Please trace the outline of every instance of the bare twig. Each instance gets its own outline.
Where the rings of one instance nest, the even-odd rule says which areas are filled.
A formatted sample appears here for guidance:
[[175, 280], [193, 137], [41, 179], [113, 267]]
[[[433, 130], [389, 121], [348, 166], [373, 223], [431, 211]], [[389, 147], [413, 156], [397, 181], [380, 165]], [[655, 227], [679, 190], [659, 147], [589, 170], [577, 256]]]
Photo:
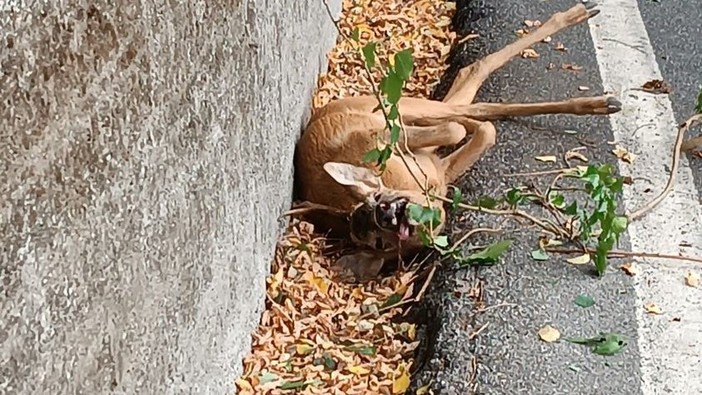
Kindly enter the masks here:
[[683, 143], [684, 137], [687, 131], [696, 123], [702, 121], [702, 114], [697, 114], [691, 117], [678, 127], [678, 131], [675, 145], [669, 177], [666, 186], [660, 194], [651, 200], [642, 207], [627, 216], [629, 223], [639, 219], [658, 205], [672, 190], [677, 174], [681, 153], [686, 149], [690, 149], [690, 143], [693, 139]]
[[503, 230], [499, 228], [493, 229], [495, 228], [476, 228], [471, 230], [464, 235], [457, 241], [453, 245], [449, 250], [450, 251], [454, 250], [464, 243], [467, 239], [476, 234], [484, 232], [487, 233], [499, 233]]
[[[694, 257], [679, 255], [663, 254], [659, 253], [641, 252], [617, 250], [610, 250], [607, 255], [611, 258], [631, 257], [654, 258], [658, 258], [693, 262], [698, 263], [702, 263], [702, 257]], [[582, 253], [584, 252], [592, 254], [596, 253], [596, 249], [592, 248], [546, 248], [547, 252], [557, 253], [561, 254]]]
[[[526, 212], [517, 209], [511, 210], [501, 210], [491, 209], [459, 203], [458, 207], [471, 211], [482, 212], [494, 215], [507, 215], [524, 218], [537, 225], [543, 229], [562, 237], [569, 237], [568, 233], [558, 225], [554, 224], [547, 220], [541, 220]], [[445, 197], [434, 195], [434, 198], [449, 203], [453, 203], [452, 200]]]
[[537, 176], [555, 174], [559, 174], [571, 172], [578, 170], [575, 168], [561, 168], [559, 169], [547, 170], [541, 171], [518, 173], [504, 174], [505, 177], [516, 177]]

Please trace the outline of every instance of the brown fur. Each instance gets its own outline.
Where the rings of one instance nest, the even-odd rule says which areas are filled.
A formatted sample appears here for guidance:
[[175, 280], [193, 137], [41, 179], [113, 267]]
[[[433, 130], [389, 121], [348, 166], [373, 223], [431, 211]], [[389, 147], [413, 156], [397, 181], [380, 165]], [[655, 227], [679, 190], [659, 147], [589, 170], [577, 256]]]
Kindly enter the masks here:
[[[401, 136], [399, 146], [404, 152], [413, 151], [416, 161], [408, 156], [407, 164], [397, 154], [388, 159], [386, 171], [379, 178], [373, 173], [378, 169], [372, 164], [361, 162], [365, 153], [375, 148], [377, 134], [388, 142], [388, 134], [382, 112], [372, 110], [378, 105], [374, 96], [350, 97], [331, 102], [313, 115], [297, 147], [296, 162], [299, 196], [302, 200], [328, 206], [351, 213], [357, 208], [365, 205], [369, 214], [381, 201], [390, 202], [400, 196], [418, 204], [425, 204], [426, 200], [415, 178], [432, 189], [434, 194], [446, 196], [447, 186], [468, 171], [495, 142], [496, 134], [495, 127], [490, 121], [507, 117], [563, 113], [579, 115], [604, 115], [619, 111], [622, 105], [613, 98], [604, 96], [584, 98], [574, 98], [559, 102], [506, 104], [500, 103], [472, 103], [479, 88], [489, 75], [523, 50], [567, 27], [580, 23], [597, 14], [581, 3], [566, 11], [555, 14], [535, 31], [502, 49], [461, 70], [444, 100], [438, 101], [414, 98], [401, 98], [399, 107], [406, 133]], [[340, 263], [353, 268], [359, 276], [366, 277], [375, 274], [386, 260], [393, 257], [407, 257], [423, 246], [417, 236], [400, 243], [395, 234], [373, 226], [373, 221], [361, 220], [356, 224], [365, 224], [370, 229], [350, 229], [346, 225], [341, 232], [349, 232], [356, 243], [364, 247], [359, 253], [342, 257]], [[470, 139], [451, 154], [441, 158], [435, 152], [438, 147], [455, 145], [470, 135]], [[338, 230], [342, 227], [337, 218], [335, 223], [330, 222], [331, 216], [317, 216], [317, 224], [331, 230]], [[436, 200], [432, 204], [440, 209], [443, 223], [445, 212], [440, 201]], [[441, 226], [433, 231], [437, 234], [442, 230]]]

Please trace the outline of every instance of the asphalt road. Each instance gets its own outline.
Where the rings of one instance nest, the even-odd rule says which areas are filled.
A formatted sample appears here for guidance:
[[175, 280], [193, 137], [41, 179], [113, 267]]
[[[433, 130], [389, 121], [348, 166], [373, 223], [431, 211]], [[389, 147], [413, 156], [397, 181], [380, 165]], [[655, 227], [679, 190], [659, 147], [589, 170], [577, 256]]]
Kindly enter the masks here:
[[[512, 228], [507, 235], [473, 239], [474, 245], [508, 236], [514, 243], [498, 265], [473, 269], [441, 269], [432, 282], [419, 315], [426, 318], [413, 389], [429, 384], [434, 394], [613, 394], [699, 394], [699, 384], [702, 370], [699, 354], [702, 332], [691, 329], [696, 323], [702, 328], [701, 290], [686, 289], [676, 263], [640, 262], [651, 266], [642, 275], [632, 278], [617, 269], [623, 261], [612, 260], [609, 272], [601, 279], [582, 266], [571, 265], [556, 257], [542, 263], [531, 260], [530, 253], [537, 245], [538, 231]], [[634, 130], [621, 130], [624, 123], [632, 120], [640, 103], [673, 104], [669, 115], [680, 123], [691, 114], [702, 79], [702, 31], [697, 16], [702, 8], [702, 0], [681, 2], [640, 0], [640, 14], [656, 58], [648, 62], [645, 46], [629, 45], [632, 52], [618, 51], [609, 37], [627, 37], [626, 29], [637, 29], [615, 19], [635, 0], [601, 0], [600, 8], [611, 7], [601, 22], [596, 19], [558, 33], [550, 44], [540, 44], [533, 48], [541, 55], [538, 59], [515, 59], [492, 76], [480, 92], [477, 101], [541, 101], [602, 94], [603, 78], [613, 86], [626, 75], [627, 55], [645, 71], [657, 62], [663, 77], [675, 88], [669, 100], [625, 94], [625, 109], [619, 117], [544, 116], [498, 123], [498, 143], [459, 185], [468, 199], [489, 195], [531, 182], [540, 185], [551, 180], [547, 177], [512, 178], [505, 174], [551, 169], [556, 165], [537, 162], [535, 155], [560, 155], [576, 147], [589, 146], [583, 153], [593, 162], [618, 164], [607, 142], [637, 135]], [[457, 68], [513, 42], [524, 20], [546, 20], [552, 13], [570, 8], [575, 0], [489, 0], [460, 2], [455, 27], [482, 35], [461, 47], [436, 94], [440, 99]], [[676, 193], [675, 207], [661, 208], [671, 221], [687, 221], [663, 226], [643, 220], [620, 243], [621, 250], [648, 244], [654, 247], [678, 241], [677, 227], [686, 228], [687, 243], [702, 235], [698, 220], [672, 211], [690, 203], [698, 210], [702, 180], [702, 159], [691, 158], [682, 167], [693, 176], [679, 178], [693, 194]], [[608, 357], [594, 355], [588, 348], [564, 342], [547, 344], [538, 339], [537, 331], [547, 323], [558, 328], [564, 337], [596, 335], [601, 332], [617, 332], [629, 340], [624, 352]], [[652, 144], [632, 142], [631, 149], [656, 166], [652, 180], [665, 184], [665, 166], [656, 164], [669, 162], [669, 147], [675, 124], [670, 131], [652, 131], [644, 140]], [[472, 227], [498, 227], [503, 219], [471, 214], [453, 221], [454, 239]], [[675, 315], [647, 316], [642, 304], [652, 301], [675, 310]], [[479, 283], [487, 310], [476, 314], [475, 300], [466, 290]], [[625, 197], [627, 206], [647, 198], [635, 184]], [[576, 306], [573, 299], [582, 294], [592, 297], [597, 304], [587, 309]], [[560, 70], [564, 62], [584, 67], [580, 72]], [[562, 42], [569, 50], [565, 52], [552, 50], [554, 42]], [[644, 116], [665, 119], [665, 110]], [[635, 177], [643, 168], [623, 168]], [[593, 43], [592, 28], [605, 45]], [[663, 189], [663, 185], [653, 185], [644, 192]], [[676, 327], [680, 318], [691, 326]], [[590, 91], [578, 91], [578, 86], [589, 86]], [[547, 71], [547, 64], [553, 63], [558, 67]], [[676, 335], [665, 340], [667, 330]], [[661, 140], [650, 140], [662, 134]]]

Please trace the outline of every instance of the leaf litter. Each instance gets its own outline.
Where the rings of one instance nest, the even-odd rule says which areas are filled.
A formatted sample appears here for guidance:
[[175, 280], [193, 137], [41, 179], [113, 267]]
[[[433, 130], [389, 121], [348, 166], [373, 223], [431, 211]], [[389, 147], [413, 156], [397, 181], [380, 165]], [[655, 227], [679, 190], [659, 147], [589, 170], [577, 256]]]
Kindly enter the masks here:
[[[392, 276], [362, 284], [338, 281], [332, 260], [322, 254], [325, 246], [325, 239], [316, 235], [311, 224], [295, 220], [277, 245], [272, 271], [266, 282], [266, 309], [263, 313], [259, 326], [252, 336], [252, 352], [243, 359], [244, 371], [236, 383], [240, 394], [282, 394], [294, 389], [297, 393], [316, 394], [403, 394], [410, 384], [409, 371], [417, 344], [415, 324], [394, 320], [404, 309], [393, 306], [412, 296], [414, 272], [397, 272]], [[384, 305], [394, 299], [390, 306]]]
[[[315, 233], [312, 224], [294, 221], [278, 243], [272, 270], [266, 284], [267, 300], [260, 324], [253, 336], [251, 353], [244, 358], [244, 372], [236, 382], [239, 394], [281, 394], [293, 392], [307, 394], [403, 394], [410, 385], [410, 371], [417, 342], [415, 325], [395, 319], [404, 310], [392, 306], [401, 303], [412, 294], [415, 272], [398, 270], [394, 275], [362, 285], [340, 281], [332, 268], [332, 260], [322, 254], [326, 240]], [[445, 61], [452, 45], [461, 40], [449, 29], [455, 9], [455, 3], [432, 0], [388, 1], [344, 0], [342, 14], [338, 21], [339, 28], [349, 37], [358, 26], [360, 46], [376, 41], [377, 62], [384, 63], [393, 60], [389, 55], [411, 46], [415, 63], [414, 71], [403, 91], [403, 96], [428, 98], [448, 66]], [[335, 46], [328, 54], [328, 70], [319, 77], [312, 105], [316, 110], [338, 98], [372, 94], [372, 86], [365, 73], [363, 61], [351, 43], [339, 37]], [[372, 72], [377, 82], [382, 75], [377, 66]]]
[[[415, 65], [415, 70], [403, 90], [403, 95], [409, 97], [430, 98], [433, 89], [448, 66], [445, 61], [453, 44], [460, 41], [455, 32], [450, 31], [451, 19], [455, 11], [455, 3], [436, 0], [384, 1], [358, 0], [343, 0], [343, 13], [338, 22], [340, 28], [345, 35], [350, 37], [355, 27], [359, 29], [359, 43], [361, 47], [372, 41], [377, 42], [377, 61], [384, 63], [392, 60], [391, 55], [402, 50], [412, 48]], [[339, 37], [335, 47], [328, 53], [328, 71], [320, 76], [313, 103], [315, 109], [320, 108], [337, 98], [372, 94], [372, 86], [365, 73], [363, 61], [349, 42]], [[382, 71], [376, 67], [373, 71], [375, 81], [380, 81]]]

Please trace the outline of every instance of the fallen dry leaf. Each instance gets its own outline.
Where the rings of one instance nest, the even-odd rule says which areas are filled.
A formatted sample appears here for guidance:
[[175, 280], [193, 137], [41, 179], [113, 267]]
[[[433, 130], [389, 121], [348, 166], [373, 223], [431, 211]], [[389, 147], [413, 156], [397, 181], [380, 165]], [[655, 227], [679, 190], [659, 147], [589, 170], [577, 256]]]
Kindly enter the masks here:
[[658, 315], [661, 314], [661, 310], [656, 304], [651, 302], [645, 305], [644, 308], [645, 309], [647, 313], [652, 314]]
[[564, 70], [575, 71], [579, 71], [583, 69], [583, 67], [578, 65], [573, 64], [569, 64], [565, 63], [567, 64], [562, 64], [561, 68]]
[[549, 36], [548, 36], [542, 40], [542, 42], [547, 43], [551, 42], [552, 40], [553, 39]]
[[625, 162], [630, 164], [635, 160], [636, 156], [627, 151], [625, 148], [621, 147], [616, 147], [612, 152], [617, 158]]
[[628, 275], [633, 276], [637, 274], [638, 274], [638, 268], [633, 262], [631, 263], [626, 263], [621, 265], [620, 268], [623, 271]]
[[540, 56], [534, 49], [528, 48], [524, 50], [523, 50], [521, 54], [522, 57], [525, 58], [537, 58]]
[[545, 156], [537, 156], [534, 158], [538, 161], [550, 163], [554, 163], [557, 161], [557, 157], [552, 155], [547, 155]]
[[549, 62], [546, 68], [548, 70], [552, 70], [556, 67], [554, 63], [550, 62]]
[[402, 394], [406, 392], [410, 385], [410, 378], [406, 368], [401, 364], [400, 367], [396, 373], [397, 373], [393, 381], [392, 390], [392, 394]]
[[590, 254], [587, 253], [582, 255], [572, 258], [565, 260], [569, 263], [576, 265], [581, 265], [589, 263], [591, 259]]
[[695, 272], [690, 271], [686, 274], [685, 278], [685, 282], [687, 286], [694, 287], [698, 287], [700, 283], [700, 275]]
[[657, 80], [652, 80], [648, 81], [642, 85], [641, 89], [644, 91], [655, 94], [668, 94], [672, 92], [672, 86], [664, 80], [660, 80], [656, 79]]
[[559, 51], [566, 52], [567, 50], [567, 48], [562, 44], [564, 43], [558, 42], [554, 47], [554, 49]]
[[429, 393], [430, 385], [432, 384], [428, 384], [424, 386], [418, 388], [416, 392], [416, 395], [428, 395]]
[[590, 89], [589, 87], [585, 86], [579, 86], [578, 89], [580, 91], [589, 91]]
[[577, 159], [584, 162], [588, 162], [589, 161], [587, 157], [580, 153], [575, 150], [570, 150], [566, 152], [565, 156], [565, 160]]
[[539, 337], [545, 342], [550, 343], [557, 341], [560, 337], [560, 332], [555, 328], [549, 325], [545, 325], [547, 326], [542, 327], [538, 332]]

